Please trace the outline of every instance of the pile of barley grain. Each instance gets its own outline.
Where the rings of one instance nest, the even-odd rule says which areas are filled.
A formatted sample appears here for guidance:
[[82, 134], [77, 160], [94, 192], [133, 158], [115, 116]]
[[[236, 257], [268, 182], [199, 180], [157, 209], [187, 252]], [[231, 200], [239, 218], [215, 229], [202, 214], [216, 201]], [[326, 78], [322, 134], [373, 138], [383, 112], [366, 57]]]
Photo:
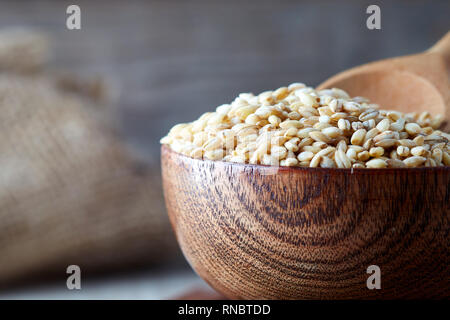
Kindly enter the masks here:
[[428, 112], [406, 114], [396, 111], [379, 110], [378, 106], [361, 97], [351, 98], [345, 91], [338, 89], [330, 89], [317, 91], [300, 83], [295, 83], [286, 87], [282, 87], [274, 91], [266, 91], [256, 96], [250, 93], [240, 94], [232, 103], [219, 106], [216, 111], [203, 114], [199, 119], [193, 122], [174, 126], [166, 137], [162, 138], [160, 143], [169, 145], [172, 150], [191, 157], [254, 164], [309, 167], [344, 168], [374, 168], [397, 167], [450, 166], [450, 134], [438, 130], [443, 119], [441, 116], [432, 117]]

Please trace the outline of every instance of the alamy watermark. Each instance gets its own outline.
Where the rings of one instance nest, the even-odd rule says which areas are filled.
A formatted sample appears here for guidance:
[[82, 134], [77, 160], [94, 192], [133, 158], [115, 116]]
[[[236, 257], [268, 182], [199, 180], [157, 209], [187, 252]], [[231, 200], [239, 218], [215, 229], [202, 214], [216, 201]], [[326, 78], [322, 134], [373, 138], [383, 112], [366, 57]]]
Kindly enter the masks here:
[[67, 7], [66, 12], [69, 15], [66, 20], [66, 25], [67, 29], [72, 30], [80, 30], [81, 28], [81, 8], [77, 5], [72, 4]]
[[70, 275], [67, 277], [66, 283], [67, 289], [72, 290], [81, 290], [81, 268], [77, 265], [71, 265], [67, 267], [66, 272], [66, 273]]
[[371, 274], [368, 278], [366, 282], [367, 288], [370, 290], [377, 289], [381, 289], [381, 270], [379, 266], [375, 265], [370, 265], [367, 269], [367, 274]]
[[366, 19], [366, 25], [369, 30], [375, 30], [373, 29], [380, 30], [381, 28], [381, 10], [379, 6], [377, 5], [371, 5], [367, 7], [366, 12], [366, 13], [371, 15]]

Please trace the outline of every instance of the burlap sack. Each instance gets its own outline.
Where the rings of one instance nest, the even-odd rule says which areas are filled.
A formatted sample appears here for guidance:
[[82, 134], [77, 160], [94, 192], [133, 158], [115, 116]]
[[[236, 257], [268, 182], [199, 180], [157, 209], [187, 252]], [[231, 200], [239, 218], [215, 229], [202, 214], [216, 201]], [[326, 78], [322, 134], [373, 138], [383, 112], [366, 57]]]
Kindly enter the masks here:
[[46, 64], [50, 56], [49, 41], [45, 34], [31, 30], [20, 28], [13, 28], [0, 30], [0, 71], [5, 71], [19, 73], [29, 73], [41, 71]]
[[[0, 114], [0, 287], [21, 279], [52, 272], [65, 277], [65, 268], [71, 264], [79, 265], [84, 271], [107, 270], [114, 266], [159, 261], [176, 249], [165, 212], [159, 176], [159, 172], [152, 172], [129, 156], [121, 142], [98, 118], [98, 108], [89, 97], [75, 94], [78, 88], [69, 82], [43, 75], [34, 74], [37, 68], [42, 66], [41, 57], [32, 50], [32, 55], [15, 60], [6, 51], [0, 34]], [[39, 37], [28, 37], [27, 42], [42, 41]], [[23, 74], [24, 70], [33, 71], [33, 75]], [[20, 60], [26, 61], [21, 67]]]

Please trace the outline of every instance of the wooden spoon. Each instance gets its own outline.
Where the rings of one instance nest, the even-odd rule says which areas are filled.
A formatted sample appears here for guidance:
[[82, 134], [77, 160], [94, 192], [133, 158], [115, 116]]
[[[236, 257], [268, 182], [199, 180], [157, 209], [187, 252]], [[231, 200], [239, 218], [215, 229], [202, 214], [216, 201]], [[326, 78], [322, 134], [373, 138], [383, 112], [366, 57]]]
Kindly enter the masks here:
[[416, 112], [428, 111], [434, 114], [442, 114], [447, 121], [446, 130], [450, 128], [450, 84], [449, 80], [450, 58], [450, 31], [442, 39], [431, 48], [423, 53], [407, 56], [387, 59], [362, 65], [342, 72], [332, 77], [319, 85], [318, 89], [330, 88], [334, 87], [343, 89], [353, 96], [363, 96], [378, 104], [384, 109], [394, 109], [406, 112]]

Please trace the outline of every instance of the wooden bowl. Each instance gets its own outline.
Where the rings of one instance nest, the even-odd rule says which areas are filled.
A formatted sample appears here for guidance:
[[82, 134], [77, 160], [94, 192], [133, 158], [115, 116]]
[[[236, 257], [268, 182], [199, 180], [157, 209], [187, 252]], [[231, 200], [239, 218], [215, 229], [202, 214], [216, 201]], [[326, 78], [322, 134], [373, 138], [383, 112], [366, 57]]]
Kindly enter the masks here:
[[[448, 298], [450, 294], [449, 266], [450, 258], [449, 234], [450, 204], [450, 167], [403, 169], [337, 169], [273, 167], [193, 159], [174, 152], [164, 145], [162, 151], [162, 173], [167, 209], [179, 243], [187, 259], [199, 275], [218, 291], [233, 299], [303, 299]], [[371, 265], [378, 265], [381, 271], [381, 289], [368, 290], [366, 283], [370, 275], [366, 269]]]

